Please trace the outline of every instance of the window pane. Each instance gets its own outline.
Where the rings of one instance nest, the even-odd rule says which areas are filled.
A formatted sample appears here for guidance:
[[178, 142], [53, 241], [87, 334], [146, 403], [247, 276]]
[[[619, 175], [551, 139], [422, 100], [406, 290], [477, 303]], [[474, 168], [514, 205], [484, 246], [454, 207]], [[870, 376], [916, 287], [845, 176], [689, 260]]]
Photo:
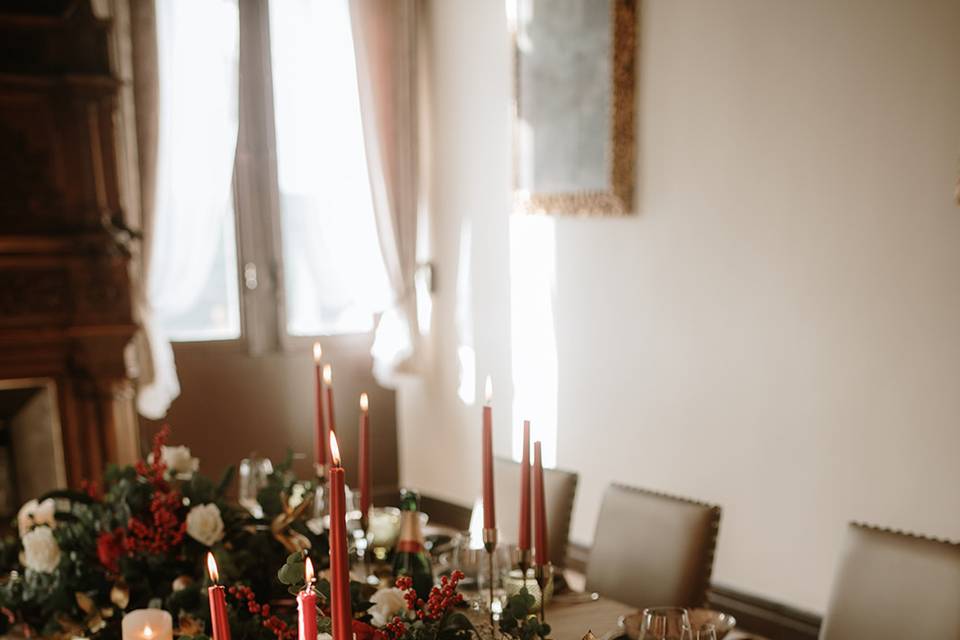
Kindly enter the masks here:
[[217, 232], [216, 245], [211, 248], [213, 258], [208, 277], [191, 305], [174, 314], [158, 314], [160, 322], [171, 341], [200, 341], [234, 339], [241, 336], [235, 233], [233, 207], [225, 217]]
[[352, 37], [347, 3], [343, 0], [285, 0], [270, 2], [271, 40], [287, 323], [289, 335], [317, 335], [366, 332], [372, 329], [373, 316], [390, 302], [390, 291], [377, 238], [363, 139]]
[[166, 0], [156, 3], [159, 83], [159, 124], [156, 205], [149, 257], [148, 298], [161, 330], [172, 340], [208, 340], [240, 337], [239, 303], [232, 180], [238, 123], [238, 49], [239, 17], [237, 0]]

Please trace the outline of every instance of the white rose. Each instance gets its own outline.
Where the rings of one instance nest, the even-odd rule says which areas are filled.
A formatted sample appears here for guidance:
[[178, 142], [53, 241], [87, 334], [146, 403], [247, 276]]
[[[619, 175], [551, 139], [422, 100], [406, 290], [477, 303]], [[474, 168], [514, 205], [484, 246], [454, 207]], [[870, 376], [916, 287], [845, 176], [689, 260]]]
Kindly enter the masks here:
[[41, 503], [34, 499], [29, 501], [22, 506], [17, 515], [19, 534], [22, 537], [34, 527], [44, 525], [54, 529], [56, 525], [55, 514], [56, 508], [54, 499], [48, 498]]
[[56, 569], [60, 561], [61, 551], [50, 527], [46, 526], [37, 526], [27, 533], [22, 539], [24, 550], [24, 564], [28, 569], [39, 572], [50, 573]]
[[397, 616], [407, 612], [407, 605], [403, 591], [397, 588], [381, 588], [369, 600], [374, 604], [368, 610], [372, 618], [372, 624], [377, 627], [383, 627]]
[[[162, 460], [166, 466], [169, 475], [179, 475], [181, 474], [190, 475], [198, 471], [199, 465], [199, 460], [191, 455], [191, 450], [185, 446], [163, 446], [161, 450], [161, 456]], [[148, 462], [153, 463], [153, 454], [148, 455]]]
[[220, 541], [224, 536], [224, 525], [219, 508], [213, 503], [193, 507], [188, 514], [186, 520], [187, 534], [196, 540], [209, 547]]

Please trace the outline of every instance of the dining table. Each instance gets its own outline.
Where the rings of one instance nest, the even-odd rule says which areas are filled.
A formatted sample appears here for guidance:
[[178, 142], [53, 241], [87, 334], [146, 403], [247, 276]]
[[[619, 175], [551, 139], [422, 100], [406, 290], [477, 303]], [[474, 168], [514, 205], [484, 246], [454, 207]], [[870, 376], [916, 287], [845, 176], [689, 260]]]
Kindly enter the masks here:
[[[550, 639], [555, 640], [581, 640], [589, 631], [599, 640], [614, 640], [622, 637], [623, 632], [618, 621], [623, 617], [637, 612], [636, 608], [609, 598], [596, 595], [590, 597], [586, 594], [569, 592], [558, 596], [548, 604], [546, 612], [546, 621], [551, 627]], [[725, 636], [724, 640], [767, 640], [767, 639], [735, 629]], [[481, 623], [476, 626], [483, 640], [493, 640], [494, 636], [490, 632], [490, 625]]]
[[[551, 637], [557, 640], [580, 640], [590, 630], [598, 640], [613, 640], [621, 637], [623, 632], [619, 625], [620, 617], [637, 612], [636, 608], [602, 596], [595, 599], [582, 599], [560, 596], [547, 607], [547, 621], [552, 629]], [[725, 636], [725, 640], [767, 640], [758, 636], [742, 632], [735, 629]]]
[[[616, 640], [624, 636], [620, 621], [623, 617], [638, 612], [637, 607], [622, 603], [601, 594], [585, 592], [583, 575], [573, 571], [562, 571], [566, 590], [554, 596], [547, 604], [546, 619], [552, 630], [550, 636], [552, 640], [581, 640], [589, 631], [599, 640]], [[469, 615], [483, 640], [495, 640], [490, 624], [477, 608]], [[427, 537], [444, 537], [450, 539], [458, 535], [458, 530], [441, 524], [429, 523], [423, 529]], [[769, 640], [763, 637], [733, 629], [723, 640]]]

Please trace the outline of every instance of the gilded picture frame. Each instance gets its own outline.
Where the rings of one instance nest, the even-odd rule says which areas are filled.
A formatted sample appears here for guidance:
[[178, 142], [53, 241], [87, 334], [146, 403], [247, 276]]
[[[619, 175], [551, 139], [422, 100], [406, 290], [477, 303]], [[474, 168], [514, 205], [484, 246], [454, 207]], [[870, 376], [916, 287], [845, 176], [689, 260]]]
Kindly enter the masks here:
[[572, 215], [620, 216], [633, 214], [636, 178], [635, 95], [637, 60], [637, 0], [506, 0], [512, 39], [513, 65], [513, 107], [512, 120], [514, 211], [518, 213]]

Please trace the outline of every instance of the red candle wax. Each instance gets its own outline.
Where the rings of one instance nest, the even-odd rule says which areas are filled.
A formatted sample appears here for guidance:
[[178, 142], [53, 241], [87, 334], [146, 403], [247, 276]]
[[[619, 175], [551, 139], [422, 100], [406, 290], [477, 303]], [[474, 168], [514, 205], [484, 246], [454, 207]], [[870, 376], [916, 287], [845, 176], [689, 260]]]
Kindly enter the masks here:
[[315, 464], [318, 471], [326, 464], [327, 460], [326, 444], [327, 442], [324, 413], [323, 390], [322, 374], [320, 360], [322, 356], [322, 349], [318, 341], [313, 346], [315, 389], [315, 408], [314, 423], [315, 437], [314, 441], [315, 449]]
[[548, 538], [544, 484], [544, 476], [541, 449], [541, 442], [537, 441], [534, 445], [534, 469], [533, 473], [534, 489], [535, 535], [535, 565], [540, 566], [548, 564], [549, 560]]
[[360, 399], [361, 412], [359, 422], [359, 447], [360, 467], [359, 471], [360, 493], [360, 510], [363, 517], [367, 517], [372, 504], [371, 487], [371, 462], [370, 457], [371, 451], [369, 415], [369, 403], [367, 393], [362, 393]]
[[212, 553], [207, 553], [207, 565], [210, 579], [215, 583], [208, 588], [208, 593], [213, 640], [231, 640], [225, 597], [225, 588], [218, 584], [218, 569]]
[[346, 514], [344, 470], [340, 464], [340, 455], [335, 433], [330, 433], [330, 450], [332, 465], [330, 472], [331, 503], [330, 508], [330, 528], [329, 535], [331, 580], [330, 584], [331, 596], [331, 616], [333, 640], [352, 640], [352, 617], [350, 595], [348, 553], [346, 534]]
[[523, 431], [520, 470], [521, 476], [518, 548], [522, 551], [528, 551], [531, 547], [531, 538], [530, 534], [531, 524], [531, 514], [530, 510], [531, 492], [530, 439], [530, 423], [526, 419], [523, 424]]
[[483, 515], [484, 529], [496, 529], [494, 489], [493, 462], [492, 419], [492, 409], [489, 403], [492, 396], [492, 384], [489, 376], [486, 381], [486, 404], [483, 408], [482, 429], [482, 466], [483, 476], [482, 480], [483, 500]]
[[313, 566], [310, 557], [306, 558], [305, 575], [305, 580], [306, 586], [297, 596], [298, 609], [299, 639], [317, 639], [317, 618], [316, 595], [313, 590], [314, 574]]

